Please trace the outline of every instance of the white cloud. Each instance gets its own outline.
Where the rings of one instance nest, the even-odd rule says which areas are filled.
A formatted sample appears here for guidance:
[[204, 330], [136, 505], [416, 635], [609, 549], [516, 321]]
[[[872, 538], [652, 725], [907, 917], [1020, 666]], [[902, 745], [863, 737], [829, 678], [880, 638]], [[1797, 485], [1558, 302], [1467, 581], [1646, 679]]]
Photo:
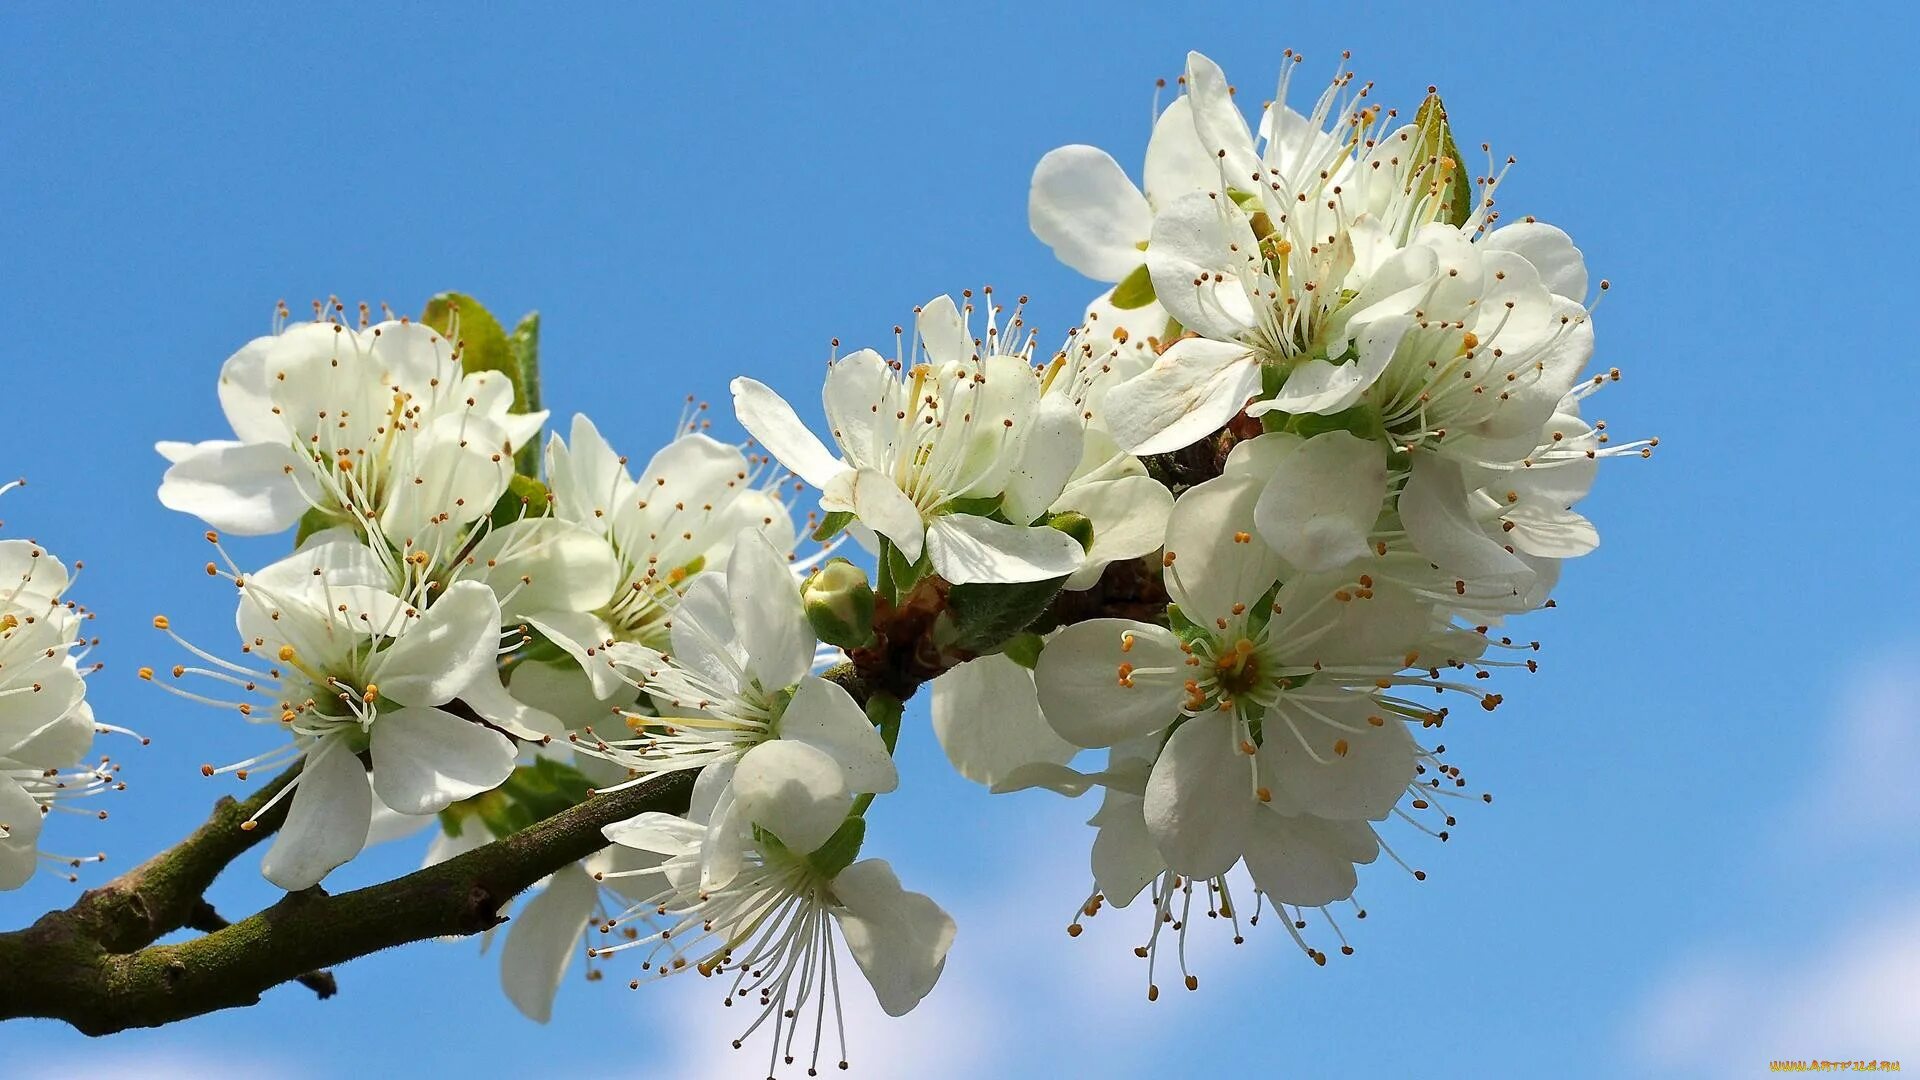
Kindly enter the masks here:
[[1751, 1076], [1774, 1060], [1861, 1060], [1873, 1058], [1920, 1063], [1920, 896], [1916, 894], [1821, 941], [1799, 941], [1789, 950], [1744, 956], [1720, 955], [1677, 968], [1644, 1007], [1635, 1031], [1636, 1052], [1651, 1066], [1706, 1075]]
[[130, 1076], [144, 1080], [253, 1080], [262, 1076], [289, 1080], [304, 1074], [298, 1066], [288, 1062], [268, 1062], [249, 1058], [230, 1049], [158, 1049], [151, 1046], [137, 1049], [93, 1048], [60, 1056], [57, 1064], [21, 1063], [22, 1072], [9, 1074], [24, 1080], [124, 1080]]
[[1813, 836], [1797, 835], [1794, 840], [1813, 839], [1824, 843], [1878, 843], [1894, 835], [1913, 835], [1920, 830], [1920, 788], [1912, 780], [1920, 770], [1920, 665], [1888, 655], [1861, 667], [1846, 681], [1837, 715], [1828, 727], [1826, 759], [1816, 771], [1806, 797], [1809, 813], [1793, 817], [1805, 821]]
[[[1053, 1061], [1080, 1074], [1127, 1074], [1141, 1045], [1122, 1033], [1152, 1030], [1176, 1032], [1221, 995], [1230, 996], [1256, 950], [1266, 962], [1261, 978], [1272, 979], [1277, 958], [1300, 961], [1282, 930], [1262, 925], [1242, 948], [1231, 946], [1231, 930], [1197, 913], [1188, 956], [1204, 984], [1197, 994], [1182, 990], [1170, 934], [1159, 962], [1160, 1002], [1146, 1002], [1146, 964], [1131, 952], [1151, 927], [1151, 913], [1144, 897], [1126, 909], [1105, 908], [1076, 940], [1064, 928], [1090, 884], [1084, 859], [1092, 830], [1034, 829], [998, 869], [992, 891], [938, 898], [948, 903], [960, 930], [939, 984], [914, 1012], [900, 1019], [884, 1016], [850, 960], [841, 969], [852, 1076], [936, 1079], [996, 1075], [1016, 1054], [1038, 1070]], [[746, 1075], [764, 1065], [769, 1047], [763, 1030], [737, 1052], [731, 1046], [753, 1014], [719, 1006], [717, 986], [693, 975], [641, 987], [660, 1037], [661, 1075]], [[796, 1063], [779, 1075], [803, 1076], [813, 1034], [809, 1026], [796, 1041]], [[838, 1075], [831, 1015], [822, 1051], [822, 1076]]]

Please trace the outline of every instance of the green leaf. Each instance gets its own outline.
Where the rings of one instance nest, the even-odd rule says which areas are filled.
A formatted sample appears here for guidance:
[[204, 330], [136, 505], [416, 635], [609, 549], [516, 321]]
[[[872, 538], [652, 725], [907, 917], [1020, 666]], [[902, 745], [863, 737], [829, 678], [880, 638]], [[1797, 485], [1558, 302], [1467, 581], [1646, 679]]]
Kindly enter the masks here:
[[1111, 301], [1114, 307], [1124, 310], [1139, 309], [1155, 301], [1156, 295], [1147, 266], [1143, 262], [1114, 287]]
[[460, 837], [471, 822], [478, 821], [495, 839], [504, 838], [579, 804], [587, 798], [591, 787], [585, 776], [568, 765], [544, 758], [516, 769], [500, 787], [454, 804], [438, 815], [444, 830], [449, 836]]
[[1031, 670], [1037, 667], [1037, 663], [1044, 646], [1044, 640], [1038, 633], [1024, 632], [1009, 639], [1002, 651], [1003, 655], [1023, 667]]
[[506, 375], [514, 386], [514, 412], [531, 412], [518, 359], [505, 331], [495, 317], [475, 299], [464, 294], [445, 291], [429, 300], [420, 322], [437, 330], [456, 344], [463, 372], [498, 371]]
[[[525, 395], [516, 399], [522, 411], [531, 412], [542, 409], [542, 389], [539, 362], [540, 315], [536, 310], [524, 316], [509, 337], [509, 344], [517, 366], [520, 381], [516, 385], [516, 393]], [[530, 477], [539, 476], [541, 454], [540, 439], [534, 438], [524, 444], [516, 454], [516, 467], [520, 474]]]
[[524, 316], [510, 335], [508, 343], [518, 369], [519, 380], [516, 384], [516, 391], [525, 395], [516, 399], [521, 411], [532, 412], [541, 409], [542, 395], [539, 368], [540, 315], [536, 310]]
[[1414, 158], [1416, 165], [1409, 182], [1420, 184], [1441, 199], [1440, 219], [1456, 227], [1464, 225], [1473, 212], [1474, 200], [1471, 181], [1454, 139], [1443, 103], [1437, 93], [1430, 93], [1417, 112], [1415, 118], [1418, 142]]
[[978, 655], [998, 651], [1030, 625], [1046, 608], [1067, 579], [1063, 577], [1044, 581], [1010, 584], [969, 584], [951, 586], [948, 596], [948, 615], [954, 628], [953, 647]]
[[523, 517], [530, 518], [546, 516], [550, 509], [548, 488], [542, 482], [529, 476], [516, 474], [510, 480], [506, 491], [502, 493], [491, 512], [491, 520], [496, 527], [509, 524]]

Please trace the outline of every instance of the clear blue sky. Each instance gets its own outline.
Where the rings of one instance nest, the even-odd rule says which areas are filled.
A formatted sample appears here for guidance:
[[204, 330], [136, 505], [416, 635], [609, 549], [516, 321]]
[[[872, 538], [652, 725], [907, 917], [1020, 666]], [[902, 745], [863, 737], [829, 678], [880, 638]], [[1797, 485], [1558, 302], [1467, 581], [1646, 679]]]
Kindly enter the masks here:
[[[1448, 729], [1450, 751], [1497, 800], [1465, 817], [1445, 850], [1415, 849], [1426, 883], [1372, 868], [1354, 956], [1316, 970], [1270, 925], [1232, 955], [1206, 952], [1200, 990], [1147, 1005], [1130, 955], [1140, 923], [1105, 914], [1076, 942], [1059, 931], [1080, 894], [1090, 805], [1033, 794], [992, 800], [948, 773], [922, 717], [902, 736], [906, 792], [885, 800], [870, 846], [962, 918], [949, 978], [908, 1025], [872, 1036], [857, 1075], [1148, 1073], [1750, 1075], [1774, 1058], [1920, 1057], [1920, 803], [1908, 792], [1920, 760], [1910, 387], [1914, 370], [1915, 16], [1907, 5], [1240, 5], [1218, 13], [1111, 2], [1089, 5], [755, 6], [737, 15], [589, 10], [556, 19], [540, 4], [497, 15], [370, 5], [276, 15], [248, 8], [13, 5], [0, 18], [0, 390], [5, 472], [33, 481], [0, 505], [8, 529], [89, 563], [76, 594], [101, 612], [97, 711], [154, 739], [123, 751], [131, 784], [103, 826], [62, 819], [49, 842], [129, 864], [186, 831], [223, 787], [194, 768], [262, 745], [258, 732], [140, 685], [135, 667], [171, 656], [146, 623], [160, 610], [205, 642], [227, 641], [229, 592], [208, 583], [200, 525], [157, 505], [155, 440], [221, 436], [213, 379], [223, 357], [267, 326], [273, 303], [335, 294], [413, 309], [439, 289], [469, 290], [505, 315], [543, 311], [548, 401], [563, 413], [585, 408], [624, 451], [641, 456], [665, 439], [688, 393], [722, 402], [728, 377], [748, 372], [811, 404], [828, 338], [883, 345], [914, 302], [985, 281], [1027, 294], [1050, 339], [1094, 292], [1028, 234], [1023, 206], [1031, 164], [1053, 145], [1089, 141], [1138, 166], [1154, 88], [1197, 46], [1263, 97], [1284, 46], [1304, 50], [1312, 85], [1345, 47], [1382, 99], [1409, 108], [1440, 83], [1462, 140], [1518, 156], [1502, 206], [1567, 226], [1613, 291], [1598, 315], [1599, 362], [1628, 372], [1593, 404], [1620, 435], [1661, 435], [1657, 458], [1613, 463], [1588, 505], [1604, 546], [1566, 572], [1558, 610], [1528, 624], [1548, 644], [1540, 674], [1506, 686], [1507, 708]], [[587, 1077], [698, 1071], [726, 1033], [708, 987], [569, 983], [550, 1028], [522, 1022], [496, 990], [494, 962], [466, 944], [423, 945], [346, 966], [335, 1001], [281, 988], [257, 1008], [93, 1043], [49, 1022], [0, 1026], [4, 1072], [55, 1075], [76, 1067], [333, 1076], [410, 1063], [436, 1074], [538, 1068]], [[76, 890], [49, 877], [0, 899], [0, 926], [20, 926]], [[272, 897], [249, 859], [216, 886], [215, 900], [237, 917]], [[418, 845], [377, 852], [329, 882], [346, 886], [409, 866]]]

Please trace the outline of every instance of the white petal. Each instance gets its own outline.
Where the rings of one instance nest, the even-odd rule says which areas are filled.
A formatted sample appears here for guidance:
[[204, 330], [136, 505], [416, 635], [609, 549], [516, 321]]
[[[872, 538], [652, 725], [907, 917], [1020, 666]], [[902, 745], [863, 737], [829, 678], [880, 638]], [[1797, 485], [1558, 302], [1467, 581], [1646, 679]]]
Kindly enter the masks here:
[[1345, 701], [1313, 701], [1314, 711], [1342, 724], [1337, 731], [1316, 716], [1304, 715], [1284, 701], [1266, 714], [1258, 760], [1270, 791], [1289, 811], [1342, 820], [1385, 820], [1415, 776], [1416, 748], [1404, 724], [1386, 713], [1387, 723], [1374, 727], [1367, 718], [1383, 714], [1370, 695], [1352, 694]]
[[[1269, 304], [1266, 294], [1276, 288], [1253, 255], [1260, 250], [1247, 216], [1230, 200], [1196, 193], [1176, 200], [1156, 216], [1146, 259], [1158, 302], [1187, 328], [1213, 340], [1232, 341], [1255, 325], [1254, 303]], [[1244, 272], [1252, 274], [1254, 297], [1240, 275]]]
[[1441, 570], [1466, 579], [1493, 579], [1523, 583], [1532, 578], [1527, 566], [1488, 535], [1485, 529], [1470, 517], [1470, 503], [1459, 466], [1433, 453], [1416, 453], [1409, 478], [1397, 502], [1402, 522], [1416, 549]]
[[803, 677], [778, 724], [779, 739], [800, 741], [829, 755], [840, 768], [846, 790], [863, 793], [888, 793], [898, 787], [898, 772], [879, 732], [847, 691], [837, 684], [818, 677]]
[[1571, 558], [1587, 554], [1599, 546], [1598, 532], [1589, 520], [1571, 509], [1559, 509], [1549, 504], [1533, 501], [1523, 501], [1508, 508], [1502, 517], [1514, 527], [1504, 533], [1517, 550], [1530, 555], [1549, 558]]
[[1118, 282], [1144, 261], [1140, 245], [1147, 241], [1153, 220], [1146, 199], [1111, 156], [1096, 147], [1070, 144], [1046, 153], [1034, 170], [1029, 193], [1029, 221], [1034, 234], [1051, 248], [1062, 262], [1094, 280]]
[[238, 438], [249, 443], [279, 443], [287, 438], [287, 424], [273, 409], [272, 388], [278, 367], [272, 359], [280, 349], [316, 347], [330, 351], [332, 332], [310, 324], [296, 324], [283, 334], [254, 338], [223, 363], [218, 380], [217, 391], [223, 412]]
[[[1094, 619], [1066, 626], [1045, 645], [1034, 674], [1037, 699], [1051, 728], [1071, 744], [1088, 747], [1109, 746], [1168, 726], [1179, 716], [1186, 671], [1177, 638], [1165, 628], [1119, 619]], [[1124, 684], [1119, 673], [1125, 664], [1135, 669]]]
[[705, 834], [704, 824], [661, 812], [646, 812], [631, 818], [603, 826], [602, 833], [610, 842], [637, 850], [672, 857], [698, 853]]
[[1255, 510], [1263, 485], [1260, 479], [1247, 472], [1231, 471], [1187, 490], [1176, 501], [1169, 522], [1165, 546], [1168, 558], [1174, 560], [1165, 575], [1169, 594], [1189, 618], [1203, 626], [1230, 615], [1235, 604], [1253, 605], [1278, 578], [1284, 564], [1278, 555], [1256, 535]]
[[853, 803], [842, 766], [827, 752], [796, 740], [776, 739], [756, 745], [740, 759], [734, 773], [732, 788], [735, 803], [748, 820], [772, 833], [794, 852], [807, 855], [825, 843], [844, 821]]
[[550, 439], [547, 448], [548, 482], [555, 499], [555, 512], [558, 517], [604, 531], [608, 512], [625, 500], [634, 483], [616, 454], [588, 417], [577, 414], [573, 418], [569, 441], [563, 442], [557, 434]]
[[1085, 559], [1085, 550], [1067, 533], [1046, 526], [1032, 527], [1012, 525], [968, 514], [950, 514], [937, 517], [927, 529], [927, 546], [935, 571], [951, 584], [1032, 582], [1062, 578], [1077, 570]]
[[598, 693], [589, 677], [577, 664], [563, 661], [556, 663], [524, 662], [513, 666], [507, 690], [518, 700], [552, 714], [564, 728], [576, 730], [590, 725], [599, 726], [612, 721], [618, 709], [634, 704], [638, 692], [623, 684], [619, 691], [604, 696]]
[[1252, 790], [1252, 759], [1241, 752], [1233, 725], [1223, 717], [1202, 716], [1191, 719], [1175, 731], [1154, 765], [1144, 796], [1145, 821], [1169, 870], [1199, 878], [1210, 878], [1226, 872], [1239, 860], [1254, 814], [1260, 806]]
[[1383, 508], [1388, 485], [1387, 449], [1382, 445], [1336, 429], [1302, 440], [1286, 436], [1276, 470], [1259, 494], [1253, 518], [1262, 537], [1288, 564], [1305, 571], [1330, 571], [1369, 554], [1368, 539]]
[[580, 948], [581, 940], [598, 901], [598, 888], [588, 873], [575, 863], [553, 873], [546, 888], [521, 908], [510, 927], [502, 954], [501, 983], [507, 997], [524, 1016], [544, 1024], [551, 1018], [553, 1004], [560, 982]]
[[1527, 259], [1539, 273], [1542, 284], [1559, 296], [1584, 304], [1589, 286], [1583, 255], [1563, 230], [1542, 222], [1519, 222], [1493, 230], [1480, 244], [1486, 249], [1511, 251]]
[[381, 801], [401, 814], [435, 814], [455, 802], [495, 788], [513, 772], [515, 753], [512, 741], [494, 730], [439, 709], [410, 707], [382, 712], [372, 726], [370, 751], [374, 770], [373, 786]]
[[4, 773], [0, 771], [0, 843], [32, 850], [42, 830], [43, 816], [40, 805], [20, 784]]
[[1105, 398], [1105, 422], [1121, 447], [1137, 455], [1165, 453], [1189, 446], [1225, 426], [1260, 389], [1260, 363], [1243, 345], [1191, 337], [1173, 344], [1147, 371], [1113, 388]]
[[611, 667], [603, 650], [611, 640], [611, 628], [597, 616], [582, 612], [548, 611], [526, 615], [526, 620], [533, 628], [568, 653], [578, 664], [591, 683], [595, 694], [610, 699], [625, 685]]
[[1166, 868], [1146, 824], [1142, 797], [1109, 788], [1098, 811], [1090, 821], [1098, 829], [1091, 851], [1091, 868], [1096, 884], [1107, 901], [1122, 909]]
[[771, 389], [751, 378], [739, 377], [731, 383], [736, 415], [743, 427], [786, 468], [816, 489], [824, 489], [831, 480], [846, 468], [800, 420], [790, 405]]
[[239, 535], [266, 535], [284, 530], [296, 523], [309, 506], [285, 470], [303, 467], [289, 447], [275, 443], [244, 444], [211, 442], [200, 444], [168, 468], [158, 492], [159, 501], [168, 508], [193, 515], [217, 529]]
[[679, 664], [699, 674], [714, 686], [736, 691], [742, 689], [741, 678], [748, 660], [733, 615], [723, 579], [717, 575], [699, 575], [686, 591], [674, 611], [670, 633], [673, 656]]
[[1176, 98], [1157, 118], [1148, 144], [1143, 172], [1143, 186], [1150, 205], [1164, 208], [1180, 197], [1188, 194], [1218, 190], [1221, 181], [1218, 158], [1205, 148], [1195, 128], [1190, 100], [1182, 96]]
[[1087, 564], [1069, 580], [1069, 589], [1090, 587], [1101, 569], [1112, 562], [1141, 557], [1162, 547], [1174, 502], [1171, 492], [1158, 481], [1144, 475], [1125, 475], [1112, 479], [1071, 486], [1053, 506], [1055, 512], [1075, 511], [1089, 518], [1093, 526], [1093, 544], [1086, 554]]
[[487, 666], [479, 671], [475, 679], [459, 692], [458, 698], [477, 715], [516, 738], [537, 742], [548, 739], [563, 740], [567, 734], [567, 727], [556, 715], [508, 692], [497, 669]]
[[377, 680], [381, 694], [404, 705], [437, 706], [451, 700], [496, 659], [498, 649], [499, 607], [491, 589], [477, 581], [458, 581], [419, 616], [406, 624], [394, 643], [379, 657]]
[[885, 359], [871, 349], [861, 349], [830, 364], [822, 392], [824, 410], [834, 439], [845, 451], [848, 462], [858, 467], [879, 466], [882, 449], [888, 441], [883, 432], [890, 433], [895, 425], [896, 399], [900, 396], [902, 384]]
[[286, 817], [262, 863], [263, 876], [282, 889], [295, 892], [318, 884], [332, 869], [352, 859], [363, 849], [371, 821], [373, 795], [362, 763], [339, 737], [322, 739], [309, 750]]
[[1245, 857], [1248, 870], [1258, 887], [1276, 902], [1311, 908], [1351, 897], [1357, 879], [1353, 864], [1371, 862], [1377, 855], [1377, 842], [1365, 822], [1342, 822], [1306, 817], [1288, 817], [1264, 808], [1254, 816], [1247, 833]]
[[887, 862], [872, 858], [849, 866], [833, 880], [832, 889], [844, 909], [836, 913], [847, 946], [875, 991], [882, 1008], [891, 1016], [902, 1016], [916, 1006], [937, 982], [956, 931], [955, 921], [925, 894], [904, 890]]
[[820, 507], [829, 512], [841, 511], [854, 513], [860, 521], [892, 542], [909, 562], [918, 562], [923, 550], [926, 527], [917, 508], [889, 476], [874, 469], [845, 470], [822, 488]]
[[927, 356], [937, 365], [964, 363], [974, 358], [975, 348], [965, 321], [949, 296], [941, 295], [927, 302], [916, 317], [916, 330]]
[[1357, 359], [1336, 365], [1320, 359], [1312, 359], [1295, 366], [1280, 389], [1252, 413], [1277, 409], [1294, 414], [1331, 414], [1350, 408], [1359, 401], [1387, 367], [1400, 343], [1414, 323], [1407, 315], [1384, 315], [1357, 327]]
[[1032, 422], [1021, 445], [1018, 458], [1005, 482], [1002, 510], [1009, 521], [1025, 524], [1037, 520], [1059, 496], [1080, 460], [1086, 423], [1080, 406], [1060, 394], [1049, 394], [1031, 414]]
[[1066, 764], [1078, 749], [1061, 738], [1048, 725], [1041, 711], [1032, 673], [1003, 655], [991, 655], [967, 661], [940, 675], [932, 685], [932, 723], [937, 739], [957, 771], [974, 782], [991, 786], [1021, 766], [1036, 762]]
[[766, 691], [777, 691], [797, 683], [811, 668], [816, 641], [801, 600], [798, 583], [788, 560], [761, 535], [747, 532], [739, 538], [726, 566], [726, 586], [734, 627], [747, 658], [748, 671]]
[[524, 614], [551, 610], [592, 611], [608, 604], [619, 584], [617, 557], [605, 538], [590, 528], [553, 517], [523, 519], [489, 531], [471, 553], [471, 565], [478, 573], [474, 576], [494, 590], [497, 597], [511, 597], [502, 604], [502, 621], [513, 621]]
[[1252, 186], [1254, 176], [1262, 173], [1262, 163], [1253, 150], [1253, 139], [1244, 118], [1234, 104], [1232, 92], [1224, 74], [1217, 64], [1203, 54], [1195, 51], [1188, 53], [1186, 71], [1187, 84], [1197, 137], [1206, 151], [1215, 155], [1227, 180]]

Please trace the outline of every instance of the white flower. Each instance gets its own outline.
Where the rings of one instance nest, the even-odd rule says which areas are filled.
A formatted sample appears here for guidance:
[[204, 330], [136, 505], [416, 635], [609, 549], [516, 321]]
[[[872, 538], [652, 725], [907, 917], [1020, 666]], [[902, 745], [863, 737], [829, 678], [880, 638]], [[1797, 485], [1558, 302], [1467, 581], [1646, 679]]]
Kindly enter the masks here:
[[279, 533], [314, 508], [362, 527], [373, 524], [397, 539], [426, 541], [429, 531], [464, 525], [489, 512], [513, 475], [512, 452], [541, 428], [545, 412], [514, 414], [512, 383], [499, 371], [463, 373], [450, 343], [427, 326], [391, 320], [357, 332], [335, 322], [302, 323], [249, 343], [224, 363], [219, 380], [220, 403], [237, 438], [192, 444], [160, 443], [157, 448], [171, 463], [158, 494], [163, 504], [240, 535]]
[[1047, 721], [1071, 744], [1108, 747], [1155, 734], [1167, 734], [1143, 793], [1145, 821], [1167, 868], [1202, 879], [1217, 877], [1240, 860], [1275, 859], [1288, 834], [1273, 819], [1302, 816], [1360, 823], [1389, 816], [1426, 756], [1407, 731], [1407, 723], [1437, 724], [1445, 713], [1390, 692], [1394, 686], [1440, 687], [1498, 704], [1476, 687], [1404, 670], [1417, 663], [1436, 669], [1471, 663], [1485, 641], [1453, 632], [1428, 602], [1370, 579], [1301, 575], [1276, 587], [1282, 561], [1251, 534], [1258, 485], [1245, 476], [1230, 474], [1190, 489], [1177, 504], [1167, 543], [1167, 583], [1180, 633], [1145, 623], [1101, 618], [1067, 627], [1045, 646], [1034, 677]]
[[86, 646], [78, 634], [83, 614], [61, 598], [71, 580], [65, 565], [39, 545], [28, 540], [0, 540], [0, 891], [23, 886], [43, 861], [75, 864], [98, 859], [55, 856], [39, 851], [43, 816], [63, 801], [117, 786], [116, 769], [103, 759], [98, 766], [80, 768], [98, 728], [84, 699], [85, 686], [76, 651]]
[[811, 673], [817, 644], [787, 562], [764, 537], [747, 531], [736, 541], [723, 576], [703, 574], [684, 595], [671, 620], [671, 656], [635, 643], [615, 643], [597, 663], [617, 671], [648, 697], [660, 716], [633, 711], [625, 716], [634, 737], [608, 740], [591, 733], [574, 738], [576, 747], [604, 755], [641, 777], [704, 766], [703, 780], [720, 784], [714, 813], [717, 852], [734, 836], [734, 818], [757, 820], [790, 847], [807, 852], [825, 841], [846, 817], [856, 795], [887, 793], [898, 787], [898, 774], [885, 741], [847, 690]]
[[1029, 217], [1031, 229], [1066, 264], [1097, 281], [1120, 282], [1140, 272], [1155, 213], [1182, 195], [1216, 188], [1220, 169], [1195, 132], [1189, 98], [1180, 96], [1155, 120], [1143, 171], [1144, 195], [1108, 153], [1087, 145], [1068, 145], [1051, 151], [1037, 164], [1030, 184]]
[[[271, 752], [208, 773], [248, 770], [304, 757], [303, 771], [281, 796], [293, 799], [287, 817], [262, 865], [268, 879], [290, 891], [309, 887], [362, 850], [376, 800], [401, 814], [427, 815], [500, 784], [512, 771], [516, 750], [507, 732], [537, 741], [560, 731], [554, 718], [512, 699], [501, 685], [496, 661], [500, 650], [500, 609], [492, 591], [478, 582], [457, 581], [424, 610], [385, 590], [388, 569], [376, 554], [350, 540], [317, 543], [250, 576], [242, 577], [237, 621], [245, 652], [273, 666], [264, 671], [225, 661], [174, 638], [213, 667], [174, 667], [175, 679], [191, 673], [242, 689], [266, 703], [217, 699], [162, 685], [184, 696], [237, 710], [257, 722], [279, 724], [293, 741]], [[172, 633], [164, 617], [155, 626]]]
[[655, 455], [636, 480], [586, 417], [574, 417], [570, 445], [555, 434], [547, 447], [548, 477], [553, 496], [552, 519], [591, 534], [598, 547], [582, 542], [580, 553], [558, 562], [547, 578], [566, 586], [559, 594], [522, 596], [502, 606], [511, 615], [521, 615], [577, 660], [603, 698], [620, 686], [609, 667], [592, 657], [612, 642], [630, 642], [658, 650], [667, 646], [669, 621], [680, 597], [702, 571], [724, 565], [744, 529], [760, 534], [780, 551], [792, 551], [796, 539], [791, 516], [774, 491], [777, 481], [762, 481], [763, 472], [737, 448], [701, 434], [682, 435]]
[[1072, 466], [1080, 459], [1084, 418], [1068, 399], [1041, 395], [1039, 380], [1028, 359], [1032, 343], [1001, 340], [990, 311], [985, 347], [978, 352], [965, 318], [944, 295], [926, 304], [917, 317], [917, 339], [926, 362], [889, 361], [864, 349], [831, 363], [822, 396], [839, 457], [807, 429], [787, 402], [755, 379], [736, 378], [732, 385], [737, 416], [750, 433], [799, 478], [821, 490], [821, 509], [852, 516], [891, 543], [909, 565], [929, 556], [933, 570], [953, 584], [1036, 581], [1068, 576], [1081, 566], [1085, 555], [1073, 537], [1038, 522], [1061, 493]]
[[809, 1029], [815, 1040], [808, 1071], [816, 1069], [826, 1026], [840, 1033], [840, 1065], [847, 1065], [839, 974], [841, 940], [865, 976], [884, 1011], [896, 1017], [912, 1010], [937, 982], [956, 930], [953, 920], [930, 897], [903, 889], [887, 862], [876, 859], [855, 861], [862, 832], [860, 819], [849, 819], [849, 844], [837, 837], [827, 848], [805, 851], [757, 837], [742, 819], [734, 843], [746, 852], [734, 873], [719, 883], [708, 880], [704, 848], [716, 839], [706, 816], [712, 800], [704, 774], [688, 820], [651, 812], [604, 829], [615, 844], [665, 857], [658, 869], [644, 872], [660, 889], [603, 927], [606, 933], [637, 917], [657, 927], [653, 933], [594, 950], [595, 956], [640, 948], [661, 977], [692, 969], [706, 976], [727, 975], [725, 1003], [752, 1001], [755, 1007], [735, 1048], [760, 1028], [771, 1026], [769, 1076], [778, 1057], [792, 1064], [794, 1040]]

